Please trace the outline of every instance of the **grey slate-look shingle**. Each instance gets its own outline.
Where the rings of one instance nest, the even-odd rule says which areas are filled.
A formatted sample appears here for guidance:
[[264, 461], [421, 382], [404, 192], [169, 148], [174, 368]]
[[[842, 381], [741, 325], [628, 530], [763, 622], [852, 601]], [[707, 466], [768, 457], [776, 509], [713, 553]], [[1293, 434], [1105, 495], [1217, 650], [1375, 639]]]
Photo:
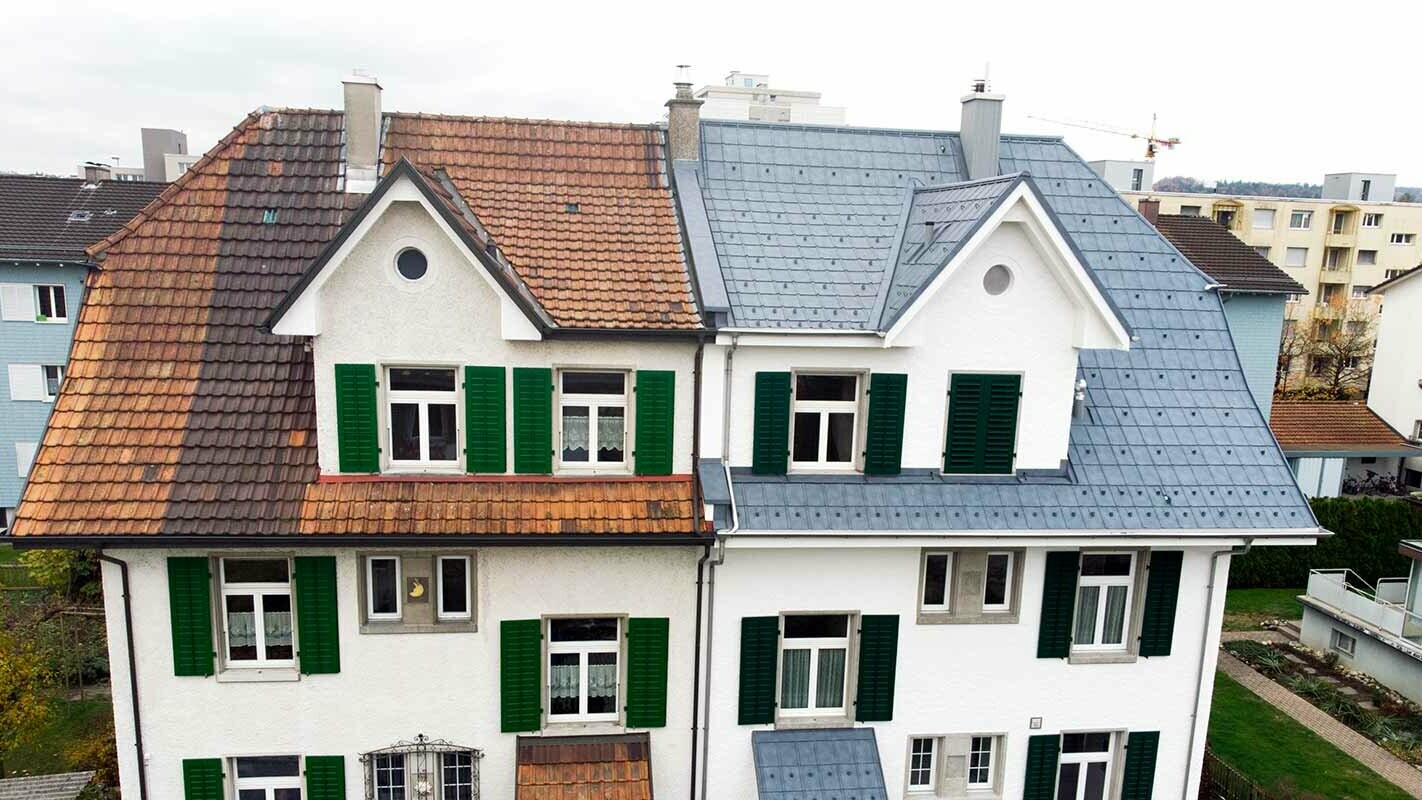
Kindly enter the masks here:
[[[759, 476], [732, 471], [739, 521], [748, 530], [1158, 529], [1316, 529], [1316, 522], [1245, 383], [1220, 303], [1207, 278], [1111, 190], [1070, 148], [1057, 138], [1003, 136], [1000, 163], [1002, 173], [1028, 172], [1036, 188], [1135, 337], [1129, 351], [1083, 350], [1077, 375], [1087, 383], [1087, 415], [1072, 424], [1066, 474], [967, 480], [926, 470], [898, 476]], [[906, 197], [933, 196], [937, 187], [964, 181], [958, 138], [954, 133], [707, 121], [702, 124], [701, 193], [731, 306], [730, 324], [737, 327], [875, 329], [876, 301], [900, 256], [895, 250]], [[904, 188], [915, 181], [925, 188], [908, 196]], [[905, 272], [904, 287], [916, 280]]]
[[874, 729], [870, 727], [803, 730], [756, 731], [751, 734], [759, 800], [883, 800], [887, 796]]

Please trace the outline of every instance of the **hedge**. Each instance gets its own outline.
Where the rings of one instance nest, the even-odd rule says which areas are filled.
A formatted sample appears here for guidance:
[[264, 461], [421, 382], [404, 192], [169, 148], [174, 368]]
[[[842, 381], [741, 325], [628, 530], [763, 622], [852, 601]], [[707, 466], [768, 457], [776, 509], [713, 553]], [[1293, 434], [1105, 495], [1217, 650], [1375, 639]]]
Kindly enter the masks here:
[[1320, 525], [1335, 535], [1319, 539], [1318, 545], [1286, 547], [1259, 546], [1246, 555], [1232, 559], [1229, 582], [1231, 588], [1298, 588], [1306, 585], [1309, 570], [1349, 568], [1371, 584], [1380, 578], [1408, 576], [1411, 560], [1397, 552], [1399, 541], [1422, 538], [1422, 513], [1407, 501], [1376, 498], [1314, 498], [1311, 502]]

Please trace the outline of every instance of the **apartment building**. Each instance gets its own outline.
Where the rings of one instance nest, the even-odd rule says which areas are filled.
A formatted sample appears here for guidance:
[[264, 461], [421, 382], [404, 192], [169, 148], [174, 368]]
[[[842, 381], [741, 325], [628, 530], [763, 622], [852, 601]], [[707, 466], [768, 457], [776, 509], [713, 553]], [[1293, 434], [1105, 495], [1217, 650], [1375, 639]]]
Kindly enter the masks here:
[[721, 85], [705, 85], [695, 92], [695, 98], [703, 101], [702, 116], [708, 119], [830, 124], [843, 124], [846, 120], [846, 108], [822, 105], [820, 92], [770, 86], [770, 75], [733, 71], [726, 76]]

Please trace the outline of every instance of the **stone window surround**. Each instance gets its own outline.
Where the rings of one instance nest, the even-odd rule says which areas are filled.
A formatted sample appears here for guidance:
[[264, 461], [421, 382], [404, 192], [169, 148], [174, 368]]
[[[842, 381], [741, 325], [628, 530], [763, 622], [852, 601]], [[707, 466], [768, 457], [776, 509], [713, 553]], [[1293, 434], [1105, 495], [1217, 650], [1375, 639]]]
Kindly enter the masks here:
[[[1020, 617], [1025, 550], [1021, 548], [974, 547], [970, 548], [924, 548], [920, 554], [916, 596], [918, 624], [1018, 624]], [[983, 611], [982, 606], [985, 572], [988, 553], [1008, 552], [1012, 554], [1011, 583], [1008, 588], [1009, 605], [1006, 611]], [[924, 609], [922, 605], [927, 555], [951, 553], [948, 589], [950, 602], [948, 610]]]
[[[949, 733], [910, 733], [905, 739], [905, 754], [903, 782], [905, 798], [933, 798], [937, 800], [957, 800], [961, 798], [992, 800], [1003, 797], [1004, 763], [1007, 734], [1003, 731], [974, 731]], [[925, 738], [935, 740], [935, 756], [933, 784], [931, 789], [911, 788], [908, 783], [913, 740]], [[966, 783], [972, 738], [985, 736], [993, 739], [992, 761], [990, 767], [992, 777], [991, 786], [986, 788], [978, 787], [969, 788]]]
[[[478, 591], [479, 587], [478, 577], [479, 571], [477, 551], [465, 549], [440, 550], [426, 549], [404, 550], [363, 550], [357, 552], [357, 583], [359, 630], [360, 634], [389, 634], [477, 632], [479, 615]], [[368, 620], [367, 615], [367, 562], [370, 557], [395, 557], [400, 559], [401, 618], [397, 620]], [[469, 596], [470, 618], [466, 620], [438, 620], [438, 556], [448, 556], [466, 556], [469, 560]], [[412, 603], [404, 595], [410, 578], [425, 578], [427, 602]]]

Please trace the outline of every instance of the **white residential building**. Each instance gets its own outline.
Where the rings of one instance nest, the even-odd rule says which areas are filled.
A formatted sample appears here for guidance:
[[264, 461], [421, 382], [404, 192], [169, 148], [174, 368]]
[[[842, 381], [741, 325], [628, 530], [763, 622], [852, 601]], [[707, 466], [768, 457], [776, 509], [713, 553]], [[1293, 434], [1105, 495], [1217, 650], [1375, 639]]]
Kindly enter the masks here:
[[705, 85], [695, 92], [695, 98], [705, 101], [700, 115], [707, 119], [719, 119], [840, 125], [846, 121], [846, 108], [821, 105], [821, 92], [771, 87], [769, 75], [733, 71], [726, 76], [722, 85]]
[[[1383, 308], [1378, 327], [1378, 342], [1374, 357], [1367, 403], [1369, 407], [1393, 428], [1409, 438], [1415, 445], [1422, 446], [1422, 281], [1416, 280], [1422, 268], [1416, 268], [1375, 287], [1372, 294], [1382, 298]], [[1401, 465], [1402, 484], [1415, 489], [1422, 489], [1422, 457], [1409, 457]]]

